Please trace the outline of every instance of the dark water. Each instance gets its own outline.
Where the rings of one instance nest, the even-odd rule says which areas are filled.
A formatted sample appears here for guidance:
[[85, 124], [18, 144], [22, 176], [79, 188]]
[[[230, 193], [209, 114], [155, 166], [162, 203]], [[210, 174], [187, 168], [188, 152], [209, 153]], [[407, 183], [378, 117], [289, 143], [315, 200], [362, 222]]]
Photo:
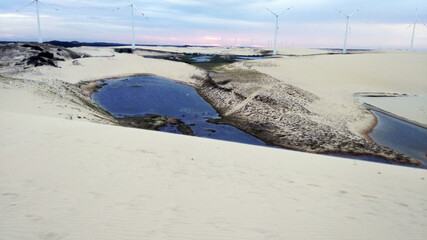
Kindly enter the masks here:
[[[214, 57], [215, 56], [209, 55], [199, 55], [201, 56], [196, 56], [191, 58], [192, 62], [199, 63], [205, 63], [213, 61]], [[232, 56], [231, 60], [239, 62], [240, 61], [249, 60], [266, 59], [266, 57], [250, 56]], [[217, 59], [214, 61], [218, 61]]]
[[238, 56], [236, 59], [236, 61], [252, 60], [254, 60], [267, 59], [267, 57], [263, 57], [249, 56]]
[[[219, 119], [220, 117], [214, 108], [201, 97], [198, 94], [194, 88], [163, 78], [152, 76], [136, 76], [105, 81], [106, 85], [92, 95], [92, 99], [105, 110], [118, 118], [144, 116], [150, 114], [156, 114], [175, 118], [182, 121], [193, 130], [195, 136], [204, 137], [215, 139], [232, 141], [257, 145], [266, 145], [263, 141], [234, 127], [227, 125], [215, 124], [207, 122], [208, 119]], [[157, 129], [161, 131], [181, 134], [176, 125], [169, 124], [164, 127]]]
[[381, 145], [389, 147], [399, 152], [407, 155], [422, 162], [424, 166], [427, 166], [427, 129], [408, 123], [386, 115], [375, 111], [372, 111], [378, 120], [378, 124], [374, 129], [369, 135], [374, 141]]
[[212, 56], [207, 55], [204, 55], [200, 56], [194, 57], [191, 59], [195, 62], [210, 62], [212, 58]]

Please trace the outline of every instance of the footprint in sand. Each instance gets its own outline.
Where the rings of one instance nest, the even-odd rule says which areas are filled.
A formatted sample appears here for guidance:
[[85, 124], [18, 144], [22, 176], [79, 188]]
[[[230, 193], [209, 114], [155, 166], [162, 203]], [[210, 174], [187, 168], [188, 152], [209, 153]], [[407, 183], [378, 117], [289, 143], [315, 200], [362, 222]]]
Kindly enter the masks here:
[[68, 235], [66, 234], [61, 234], [63, 235], [53, 232], [42, 232], [39, 234], [39, 238], [41, 239], [48, 240], [56, 240], [65, 238]]
[[28, 215], [25, 215], [25, 217], [34, 222], [38, 222], [42, 220], [43, 218], [43, 217], [35, 215], [30, 214], [26, 214]]
[[362, 194], [362, 196], [366, 198], [377, 199], [377, 197], [375, 196]]
[[2, 197], [6, 197], [11, 199], [15, 199], [19, 198], [19, 194], [12, 193], [6, 192], [7, 193], [2, 193], [1, 195]]

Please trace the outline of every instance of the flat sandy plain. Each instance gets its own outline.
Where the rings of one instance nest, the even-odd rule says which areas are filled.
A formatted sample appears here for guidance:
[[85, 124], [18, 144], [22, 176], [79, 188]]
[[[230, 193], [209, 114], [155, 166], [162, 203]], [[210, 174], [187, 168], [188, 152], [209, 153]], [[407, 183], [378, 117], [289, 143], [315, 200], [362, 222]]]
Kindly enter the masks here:
[[[0, 239], [424, 239], [427, 234], [427, 170], [339, 158], [300, 152], [255, 146], [114, 126], [114, 119], [82, 103], [85, 99], [73, 84], [85, 81], [138, 74], [152, 74], [194, 84], [194, 76], [203, 75], [202, 71], [188, 64], [117, 53], [109, 48], [84, 48], [73, 50], [88, 53], [93, 57], [58, 62], [59, 68], [44, 66], [22, 70], [2, 71], [0, 90]], [[427, 92], [427, 53], [389, 52], [375, 52], [345, 55], [319, 54], [320, 50], [282, 49], [281, 54], [302, 55], [298, 59], [288, 56], [233, 64], [233, 68], [252, 68], [313, 93], [335, 104], [316, 107], [331, 114], [344, 115], [360, 104], [354, 101], [353, 94], [359, 92], [393, 92], [409, 94], [421, 94]], [[354, 123], [354, 132], [361, 132], [375, 121], [368, 118]], [[232, 50], [211, 48], [209, 51], [218, 53]]]

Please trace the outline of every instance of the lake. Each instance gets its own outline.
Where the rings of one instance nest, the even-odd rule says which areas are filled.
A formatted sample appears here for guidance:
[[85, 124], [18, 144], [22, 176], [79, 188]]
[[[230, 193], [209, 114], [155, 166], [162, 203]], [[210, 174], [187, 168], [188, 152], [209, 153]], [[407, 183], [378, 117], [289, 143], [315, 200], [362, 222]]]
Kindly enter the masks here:
[[[140, 117], [154, 114], [164, 116], [171, 117], [178, 120], [191, 129], [195, 136], [221, 140], [231, 141], [249, 144], [266, 146], [266, 144], [259, 139], [232, 126], [228, 125], [216, 124], [208, 122], [209, 119], [219, 119], [221, 118], [217, 111], [199, 95], [193, 87], [187, 86], [168, 79], [155, 76], [136, 76], [100, 81], [105, 85], [92, 95], [93, 101], [116, 118]], [[180, 124], [165, 123], [167, 124], [156, 129], [160, 131], [172, 133], [183, 134], [179, 128]]]

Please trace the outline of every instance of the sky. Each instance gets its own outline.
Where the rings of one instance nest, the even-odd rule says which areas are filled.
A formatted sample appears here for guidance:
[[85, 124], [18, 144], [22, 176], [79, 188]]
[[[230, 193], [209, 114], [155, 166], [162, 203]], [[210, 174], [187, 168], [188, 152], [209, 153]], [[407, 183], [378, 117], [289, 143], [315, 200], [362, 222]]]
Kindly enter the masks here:
[[[272, 47], [275, 29], [275, 17], [266, 8], [278, 13], [293, 7], [280, 16], [278, 32], [277, 47], [320, 48], [343, 48], [346, 25], [346, 18], [343, 13], [349, 14], [359, 9], [350, 19], [350, 28], [348, 37], [347, 48], [372, 49], [408, 49], [410, 46], [414, 20], [418, 8], [418, 21], [415, 32], [414, 45], [415, 50], [427, 50], [427, 1], [413, 0], [240, 0], [134, 0], [134, 4], [143, 12], [144, 16], [135, 8], [135, 32], [137, 44], [172, 45], [248, 46], [261, 47]], [[129, 0], [39, 0], [42, 37], [44, 41], [57, 40], [70, 41], [131, 43], [131, 9]], [[0, 41], [37, 41], [37, 24], [35, 3], [29, 4], [32, 0], [0, 0]]]

